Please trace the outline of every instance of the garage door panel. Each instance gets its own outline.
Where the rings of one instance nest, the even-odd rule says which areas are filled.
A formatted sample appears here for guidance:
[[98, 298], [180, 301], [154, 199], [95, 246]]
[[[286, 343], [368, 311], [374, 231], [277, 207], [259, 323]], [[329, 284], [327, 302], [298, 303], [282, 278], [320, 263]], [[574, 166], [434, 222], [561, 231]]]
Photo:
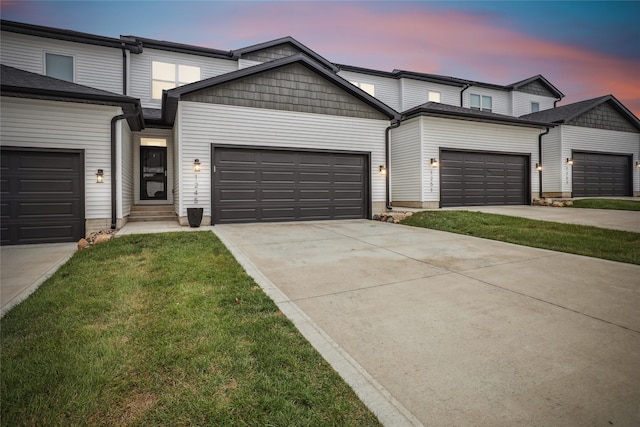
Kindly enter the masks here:
[[32, 149], [3, 147], [1, 152], [2, 162], [2, 200], [1, 213], [3, 224], [1, 241], [6, 245], [17, 244], [63, 242], [78, 241], [84, 234], [84, 188], [83, 155], [82, 151]]
[[631, 177], [632, 173], [630, 156], [605, 153], [573, 152], [573, 158], [574, 162], [572, 169], [573, 186], [572, 191], [574, 197], [595, 197], [618, 196], [630, 196], [632, 192], [631, 183]]
[[[213, 189], [213, 218], [215, 223], [238, 222], [283, 221], [346, 218], [363, 218], [366, 214], [366, 174], [367, 169], [364, 155], [341, 154], [321, 152], [316, 153], [246, 148], [214, 147], [214, 162], [217, 172], [214, 176]], [[237, 160], [251, 157], [257, 162], [251, 167], [255, 173], [255, 180], [237, 178], [247, 171], [246, 165]], [[244, 152], [251, 153], [246, 155], [236, 154], [230, 157], [229, 152]], [[235, 164], [229, 162], [228, 159], [234, 159]], [[228, 160], [219, 164], [220, 159]], [[248, 193], [252, 189], [256, 193]]]
[[441, 154], [440, 182], [441, 192], [441, 203], [442, 207], [451, 206], [495, 205], [516, 204], [528, 204], [528, 156], [509, 154], [474, 152], [460, 152], [443, 150]]

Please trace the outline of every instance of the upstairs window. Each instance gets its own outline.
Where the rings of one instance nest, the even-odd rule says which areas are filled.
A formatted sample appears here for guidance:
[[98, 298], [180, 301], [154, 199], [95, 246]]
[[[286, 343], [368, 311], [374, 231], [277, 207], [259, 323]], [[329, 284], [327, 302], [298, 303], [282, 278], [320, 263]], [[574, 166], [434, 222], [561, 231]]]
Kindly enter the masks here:
[[539, 112], [540, 110], [540, 106], [538, 102], [531, 102], [531, 113]]
[[440, 103], [441, 101], [441, 93], [436, 91], [428, 91], [428, 102], [435, 102]]
[[470, 108], [473, 109], [490, 112], [492, 111], [492, 97], [490, 96], [474, 94], [470, 94]]
[[192, 83], [200, 80], [200, 67], [156, 61], [152, 61], [152, 99], [162, 99], [162, 90], [167, 90], [190, 83]]
[[353, 81], [349, 82], [358, 87], [372, 96], [375, 96], [375, 87], [373, 84], [361, 82]]
[[71, 82], [74, 82], [74, 60], [73, 56], [64, 55], [49, 53], [45, 53], [45, 73], [47, 76]]

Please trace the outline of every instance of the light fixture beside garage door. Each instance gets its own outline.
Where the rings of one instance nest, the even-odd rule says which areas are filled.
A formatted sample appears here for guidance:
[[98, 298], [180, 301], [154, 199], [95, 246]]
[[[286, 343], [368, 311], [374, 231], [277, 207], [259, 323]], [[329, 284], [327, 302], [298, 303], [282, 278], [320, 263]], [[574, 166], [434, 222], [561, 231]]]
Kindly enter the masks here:
[[573, 166], [574, 162], [575, 161], [571, 158], [566, 158], [566, 164], [569, 166]]
[[379, 168], [379, 174], [383, 176], [385, 176], [387, 173], [387, 169], [384, 165], [380, 165]]
[[96, 175], [96, 182], [99, 183], [103, 183], [104, 181], [104, 173], [103, 169], [98, 169]]

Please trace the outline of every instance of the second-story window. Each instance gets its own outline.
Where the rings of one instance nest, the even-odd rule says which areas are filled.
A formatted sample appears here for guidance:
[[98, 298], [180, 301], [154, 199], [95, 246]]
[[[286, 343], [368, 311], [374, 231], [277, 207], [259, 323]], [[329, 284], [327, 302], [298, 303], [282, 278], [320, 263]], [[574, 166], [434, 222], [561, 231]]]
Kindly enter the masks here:
[[539, 112], [540, 110], [540, 104], [537, 102], [531, 102], [531, 113]]
[[431, 102], [435, 102], [440, 103], [441, 101], [441, 93], [436, 91], [428, 91], [428, 101]]
[[492, 97], [490, 96], [474, 94], [470, 94], [470, 108], [473, 109], [485, 111], [490, 112], [492, 111]]
[[373, 84], [361, 82], [354, 81], [350, 81], [350, 83], [351, 83], [358, 87], [372, 96], [375, 96], [375, 87]]
[[200, 80], [200, 67], [156, 61], [152, 61], [152, 99], [162, 99], [162, 90], [168, 90], [186, 84], [195, 82]]
[[73, 56], [64, 55], [49, 53], [45, 53], [45, 73], [47, 76], [71, 82], [74, 82], [74, 60]]

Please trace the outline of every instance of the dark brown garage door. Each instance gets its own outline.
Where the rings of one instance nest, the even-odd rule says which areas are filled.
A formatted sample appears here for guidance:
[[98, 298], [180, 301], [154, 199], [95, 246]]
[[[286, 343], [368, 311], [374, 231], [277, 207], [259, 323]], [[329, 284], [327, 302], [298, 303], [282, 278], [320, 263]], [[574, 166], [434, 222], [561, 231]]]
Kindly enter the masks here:
[[573, 152], [573, 158], [574, 162], [572, 167], [573, 189], [573, 197], [623, 196], [632, 196], [632, 165], [631, 156], [627, 155], [621, 155], [581, 152]]
[[446, 151], [442, 150], [441, 155], [440, 182], [442, 207], [492, 205], [518, 205], [529, 204], [529, 175], [528, 171], [529, 159], [527, 155], [518, 155], [478, 152], [454, 151]]
[[366, 155], [241, 148], [231, 148], [213, 147], [215, 170], [213, 184], [213, 223], [346, 219], [365, 218], [368, 211], [368, 164]]
[[3, 147], [1, 151], [1, 240], [3, 245], [66, 242], [78, 241], [84, 234], [84, 202], [83, 157], [80, 151], [29, 149]]

